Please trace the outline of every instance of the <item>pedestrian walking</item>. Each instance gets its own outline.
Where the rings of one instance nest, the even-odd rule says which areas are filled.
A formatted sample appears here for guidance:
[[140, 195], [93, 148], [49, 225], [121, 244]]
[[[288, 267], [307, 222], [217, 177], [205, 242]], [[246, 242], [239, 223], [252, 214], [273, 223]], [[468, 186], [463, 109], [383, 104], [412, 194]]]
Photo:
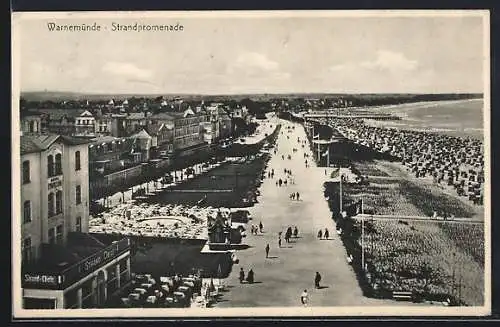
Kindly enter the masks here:
[[263, 231], [263, 225], [261, 221], [259, 224], [259, 229], [262, 234]]
[[281, 187], [283, 182], [281, 178], [278, 180], [279, 187]]
[[321, 276], [319, 272], [316, 272], [315, 278], [314, 280], [315, 286], [316, 288], [320, 288], [320, 286]]
[[317, 237], [320, 239], [322, 239], [322, 232], [321, 228], [318, 232]]
[[251, 233], [253, 236], [254, 232], [254, 225], [252, 225], [251, 228]]
[[245, 274], [243, 268], [240, 268], [239, 277], [240, 284], [241, 282], [242, 284], [245, 278]]
[[298, 229], [296, 225], [294, 228], [293, 234], [295, 239], [296, 238], [298, 237]]
[[254, 283], [254, 273], [252, 269], [250, 269], [247, 276], [247, 282], [251, 284]]
[[300, 196], [299, 192], [296, 192], [296, 197], [297, 201], [300, 201]]
[[279, 237], [278, 241], [278, 245], [280, 249], [281, 248], [282, 242], [281, 237]]
[[268, 243], [265, 248], [266, 254], [266, 258], [270, 257], [269, 256], [270, 247]]
[[326, 239], [330, 238], [329, 237], [329, 232], [327, 228], [325, 228], [324, 237]]
[[301, 303], [303, 306], [307, 306], [308, 302], [309, 302], [309, 298], [308, 294], [307, 289], [304, 289], [304, 290], [301, 295], [300, 297]]
[[283, 183], [284, 183], [284, 186], [287, 186], [287, 180], [285, 179]]

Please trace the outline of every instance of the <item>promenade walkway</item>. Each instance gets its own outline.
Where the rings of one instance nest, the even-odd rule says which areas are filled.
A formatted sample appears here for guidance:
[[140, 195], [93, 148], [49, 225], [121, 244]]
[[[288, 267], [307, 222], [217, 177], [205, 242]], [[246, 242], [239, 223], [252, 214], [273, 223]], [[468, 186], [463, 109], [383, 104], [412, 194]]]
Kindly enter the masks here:
[[[259, 203], [250, 209], [254, 220], [249, 223], [257, 224], [261, 221], [264, 227], [263, 232], [252, 236], [248, 228], [248, 236], [243, 240], [250, 248], [236, 252], [240, 261], [239, 265], [235, 265], [230, 275], [224, 282], [230, 290], [224, 294], [222, 301], [216, 307], [275, 307], [300, 306], [300, 295], [305, 288], [310, 293], [310, 306], [352, 306], [375, 305], [411, 305], [411, 303], [404, 303], [387, 300], [370, 299], [363, 296], [353, 269], [346, 261], [346, 252], [339, 237], [335, 232], [335, 225], [323, 193], [322, 184], [329, 174], [325, 175], [325, 168], [316, 167], [307, 144], [303, 149], [296, 139], [306, 140], [306, 135], [302, 126], [294, 123], [295, 129], [288, 133], [286, 126], [294, 124], [282, 120], [282, 128], [277, 141], [278, 154], [272, 156], [267, 170], [274, 169], [274, 178], [265, 179], [260, 189]], [[283, 239], [281, 248], [278, 247], [278, 234], [281, 230], [284, 234], [289, 226], [299, 228], [299, 237], [288, 244]], [[240, 284], [238, 280], [240, 267], [246, 272], [253, 268], [256, 283], [252, 284]], [[295, 179], [295, 184], [280, 187], [276, 186], [276, 179], [285, 178], [284, 169], [291, 170]], [[318, 229], [329, 229], [330, 237], [327, 241], [317, 239]], [[314, 277], [317, 270], [322, 276], [321, 289], [314, 289]], [[292, 200], [288, 196], [293, 192], [300, 192], [300, 201]], [[309, 169], [305, 166], [304, 151], [309, 154]], [[265, 252], [266, 243], [270, 245], [270, 257], [266, 259]], [[293, 148], [299, 149], [296, 153], [292, 153]], [[288, 153], [292, 156], [291, 160], [287, 159]]]

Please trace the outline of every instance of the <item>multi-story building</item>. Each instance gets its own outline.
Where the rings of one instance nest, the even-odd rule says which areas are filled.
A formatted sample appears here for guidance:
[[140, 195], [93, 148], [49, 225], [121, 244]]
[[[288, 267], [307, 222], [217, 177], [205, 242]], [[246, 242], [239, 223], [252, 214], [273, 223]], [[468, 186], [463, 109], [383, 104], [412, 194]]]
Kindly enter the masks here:
[[141, 130], [147, 126], [147, 113], [145, 112], [140, 112], [136, 113], [129, 113], [125, 119], [125, 131], [127, 136], [141, 131]]
[[83, 137], [96, 137], [96, 122], [95, 118], [91, 112], [85, 109], [79, 116], [75, 118], [75, 131], [74, 136]]
[[224, 139], [230, 137], [232, 134], [232, 127], [233, 129], [232, 121], [231, 117], [221, 108], [218, 109], [219, 112], [218, 115], [219, 125], [218, 123], [219, 129], [219, 139]]
[[36, 113], [28, 112], [21, 112], [21, 130], [24, 135], [31, 134], [41, 133], [42, 129], [42, 123], [40, 114]]
[[162, 123], [173, 127], [173, 151], [176, 157], [193, 154], [197, 151], [204, 151], [208, 148], [208, 144], [204, 139], [204, 131], [202, 125], [207, 122], [209, 122], [209, 117], [205, 112], [195, 113], [190, 109], [188, 109], [183, 112], [176, 112], [160, 113], [149, 117], [148, 120], [150, 124], [160, 124]]
[[95, 135], [100, 136], [104, 136], [111, 135], [112, 133], [112, 127], [113, 119], [111, 115], [105, 114], [106, 115], [100, 114], [99, 113], [95, 115]]
[[124, 114], [111, 114], [111, 130], [110, 135], [114, 137], [122, 137], [127, 136], [127, 126], [126, 122], [127, 114], [123, 113]]
[[246, 121], [248, 114], [248, 109], [245, 107], [247, 106], [238, 106], [232, 110], [232, 117], [234, 118], [238, 118], [242, 119]]
[[171, 157], [174, 149], [173, 144], [174, 126], [172, 122], [165, 123], [149, 124], [145, 129], [152, 138], [152, 147], [155, 148], [155, 152], [157, 157], [166, 158]]
[[120, 290], [130, 279], [130, 246], [128, 238], [112, 243], [104, 243], [88, 233], [89, 209], [88, 145], [86, 141], [66, 136], [49, 134], [21, 135], [21, 186], [20, 217], [22, 262], [21, 267], [21, 282], [24, 309], [73, 308], [89, 308], [102, 306], [112, 294]]
[[[213, 104], [205, 109], [209, 117], [209, 121], [211, 124], [211, 129], [210, 127], [211, 133], [211, 141], [219, 139], [220, 135], [220, 129], [219, 108], [219, 104]], [[205, 130], [207, 129], [206, 127]]]
[[63, 109], [41, 109], [36, 111], [40, 114], [42, 126], [41, 131], [55, 134], [66, 135], [73, 135], [75, 131], [75, 117], [79, 116], [82, 111]]

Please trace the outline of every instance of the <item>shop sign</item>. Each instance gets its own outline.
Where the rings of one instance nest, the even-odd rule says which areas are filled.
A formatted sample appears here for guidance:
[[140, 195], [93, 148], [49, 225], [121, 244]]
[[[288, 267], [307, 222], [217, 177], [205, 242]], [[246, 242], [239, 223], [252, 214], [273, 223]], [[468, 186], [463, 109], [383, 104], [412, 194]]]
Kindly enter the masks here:
[[115, 243], [114, 243], [91, 256], [81, 261], [75, 265], [69, 268], [64, 272], [63, 271], [65, 283], [76, 281], [75, 280], [84, 276], [96, 270], [117, 257], [129, 248], [129, 239], [123, 239]]
[[23, 276], [23, 284], [28, 284], [33, 286], [56, 287], [62, 283], [62, 276], [58, 275], [38, 274], [25, 273]]
[[56, 176], [51, 178], [48, 183], [48, 189], [50, 190], [55, 188], [63, 186], [62, 185], [62, 176]]

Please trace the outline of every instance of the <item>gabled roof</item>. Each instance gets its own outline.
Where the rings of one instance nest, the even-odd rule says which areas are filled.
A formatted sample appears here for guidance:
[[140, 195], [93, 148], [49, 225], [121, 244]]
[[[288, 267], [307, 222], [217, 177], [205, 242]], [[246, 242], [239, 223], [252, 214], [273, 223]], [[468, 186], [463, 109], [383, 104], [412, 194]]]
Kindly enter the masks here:
[[158, 134], [165, 126], [165, 124], [163, 123], [159, 124], [149, 124], [145, 129], [149, 135], [158, 135]]
[[146, 139], [150, 139], [151, 137], [143, 128], [141, 131], [131, 136], [131, 138]]
[[86, 110], [84, 111], [79, 115], [82, 117], [93, 117], [93, 115], [90, 111]]
[[39, 135], [22, 135], [20, 140], [21, 148], [21, 154], [25, 154], [29, 153], [40, 152], [45, 150], [49, 148], [54, 142], [59, 141], [65, 144], [70, 145], [77, 145], [86, 144], [90, 142], [85, 139], [81, 139], [63, 135], [51, 134], [41, 134]]
[[195, 115], [194, 111], [192, 109], [188, 109], [184, 111], [183, 116], [183, 117], [187, 117], [189, 115]]
[[103, 136], [95, 138], [94, 138], [90, 140], [90, 143], [95, 145], [105, 143], [109, 143], [115, 141], [121, 140], [122, 139], [111, 136]]

